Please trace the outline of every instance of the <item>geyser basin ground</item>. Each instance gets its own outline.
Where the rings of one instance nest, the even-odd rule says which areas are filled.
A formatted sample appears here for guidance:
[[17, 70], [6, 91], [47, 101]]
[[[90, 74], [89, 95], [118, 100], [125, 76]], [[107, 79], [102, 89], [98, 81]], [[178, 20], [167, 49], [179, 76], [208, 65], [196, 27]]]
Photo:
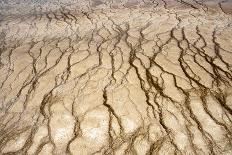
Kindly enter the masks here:
[[13, 0], [0, 2], [1, 9], [0, 34], [0, 154], [33, 155], [63, 155], [67, 154], [80, 155], [102, 154], [115, 155], [161, 155], [184, 154], [189, 155], [232, 154], [232, 28], [231, 1], [170, 0], [138, 1], [99, 1], [61, 1], [56, 3], [52, 1], [21, 1]]

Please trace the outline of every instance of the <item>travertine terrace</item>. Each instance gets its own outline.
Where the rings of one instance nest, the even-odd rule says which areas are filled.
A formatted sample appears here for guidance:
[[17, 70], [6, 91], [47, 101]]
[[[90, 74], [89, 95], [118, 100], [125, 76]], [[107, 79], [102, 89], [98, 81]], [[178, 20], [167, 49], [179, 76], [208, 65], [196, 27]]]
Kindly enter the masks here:
[[232, 0], [59, 0], [1, 0], [0, 5], [0, 155], [124, 155], [232, 155]]

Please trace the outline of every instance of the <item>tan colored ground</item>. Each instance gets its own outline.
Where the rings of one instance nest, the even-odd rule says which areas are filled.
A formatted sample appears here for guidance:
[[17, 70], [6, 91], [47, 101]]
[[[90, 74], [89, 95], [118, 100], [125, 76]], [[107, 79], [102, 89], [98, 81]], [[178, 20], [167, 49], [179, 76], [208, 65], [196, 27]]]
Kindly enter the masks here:
[[[182, 155], [212, 155], [232, 155], [232, 14], [230, 0], [224, 1], [206, 1], [202, 2], [198, 0], [178, 1], [170, 0], [138, 1], [120, 1], [104, 2], [96, 0], [88, 3], [84, 1], [60, 8], [61, 4], [52, 5], [44, 4], [39, 7], [35, 4], [26, 5], [20, 4], [7, 4], [2, 3], [0, 27], [0, 154], [31, 155], [63, 155], [67, 154], [80, 155], [89, 155], [93, 154], [104, 155]], [[6, 7], [7, 5], [16, 7]]]

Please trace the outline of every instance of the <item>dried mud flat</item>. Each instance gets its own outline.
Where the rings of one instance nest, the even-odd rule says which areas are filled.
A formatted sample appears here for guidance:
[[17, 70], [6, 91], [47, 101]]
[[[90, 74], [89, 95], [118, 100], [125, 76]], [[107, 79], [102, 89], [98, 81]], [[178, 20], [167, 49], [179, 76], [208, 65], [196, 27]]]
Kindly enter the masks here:
[[182, 155], [232, 154], [232, 9], [232, 4], [231, 0], [217, 1], [185, 0], [121, 1], [117, 0], [109, 1], [96, 0], [88, 1], [74, 1], [68, 0], [59, 2], [27, 0], [19, 4], [17, 0], [0, 2], [0, 143], [0, 154], [19, 155], [63, 155], [67, 154], [80, 155], [104, 154], [111, 155], [170, 155], [174, 154]]

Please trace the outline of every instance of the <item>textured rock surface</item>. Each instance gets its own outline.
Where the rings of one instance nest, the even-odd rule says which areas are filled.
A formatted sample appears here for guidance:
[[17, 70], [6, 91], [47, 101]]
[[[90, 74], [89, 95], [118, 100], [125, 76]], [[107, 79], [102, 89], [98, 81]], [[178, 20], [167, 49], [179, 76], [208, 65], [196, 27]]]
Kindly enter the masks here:
[[1, 8], [0, 27], [0, 154], [57, 155], [71, 154], [76, 155], [105, 154], [126, 155], [158, 155], [173, 154], [202, 155], [206, 154], [227, 155], [232, 154], [232, 17], [232, 1], [227, 0], [146, 0], [142, 1], [130, 0], [96, 0], [88, 1], [62, 0], [57, 2], [45, 0], [41, 1], [31, 0], [2, 0], [0, 4]]

